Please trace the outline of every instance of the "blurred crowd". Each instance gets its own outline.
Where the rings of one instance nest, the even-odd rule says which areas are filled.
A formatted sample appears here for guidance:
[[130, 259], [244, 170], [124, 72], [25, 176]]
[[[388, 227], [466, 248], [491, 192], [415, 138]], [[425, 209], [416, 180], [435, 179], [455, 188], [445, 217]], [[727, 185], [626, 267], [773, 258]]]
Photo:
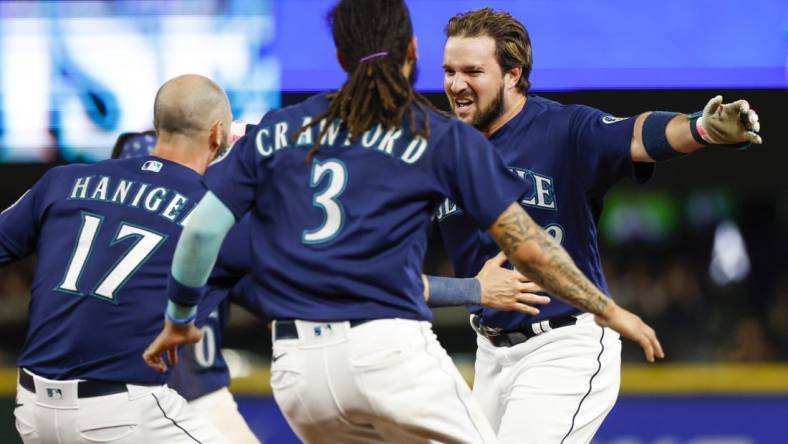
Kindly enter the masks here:
[[[657, 330], [671, 361], [718, 361], [755, 362], [788, 360], [788, 229], [788, 206], [784, 197], [741, 200], [725, 219], [711, 218], [696, 224], [683, 223], [670, 239], [657, 242], [631, 242], [612, 246], [603, 244], [602, 255], [610, 289], [618, 302], [639, 314]], [[639, 350], [625, 347], [624, 359], [640, 359]], [[689, 211], [690, 219], [699, 211]]]
[[[656, 329], [670, 361], [711, 362], [721, 361], [746, 362], [779, 361], [788, 360], [788, 274], [782, 273], [770, 293], [764, 297], [754, 296], [748, 289], [749, 283], [745, 281], [719, 286], [709, 278], [708, 264], [683, 257], [672, 257], [666, 260], [634, 261], [616, 258], [605, 262], [610, 288], [618, 303], [636, 312]], [[636, 348], [628, 347], [625, 351], [624, 360], [638, 361], [641, 353]]]

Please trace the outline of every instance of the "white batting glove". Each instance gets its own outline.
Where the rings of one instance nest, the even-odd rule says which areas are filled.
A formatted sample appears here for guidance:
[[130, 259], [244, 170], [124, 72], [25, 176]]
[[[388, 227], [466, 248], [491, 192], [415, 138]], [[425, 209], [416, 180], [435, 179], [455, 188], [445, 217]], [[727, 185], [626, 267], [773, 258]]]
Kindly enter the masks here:
[[745, 100], [739, 100], [732, 103], [724, 104], [722, 96], [718, 95], [710, 100], [703, 109], [702, 117], [698, 118], [695, 123], [698, 133], [706, 142], [716, 145], [730, 145], [748, 142], [758, 144], [762, 144], [762, 139], [757, 133], [761, 129], [757, 113], [749, 107], [749, 103]]

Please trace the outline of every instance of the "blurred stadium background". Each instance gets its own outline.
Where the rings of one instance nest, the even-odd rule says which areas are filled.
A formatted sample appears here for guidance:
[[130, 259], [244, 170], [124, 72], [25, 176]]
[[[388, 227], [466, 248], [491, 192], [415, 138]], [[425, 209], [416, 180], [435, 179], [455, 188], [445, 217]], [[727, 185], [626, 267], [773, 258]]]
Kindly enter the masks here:
[[[616, 300], [642, 315], [659, 333], [668, 356], [664, 363], [646, 367], [639, 349], [626, 342], [621, 398], [596, 438], [598, 443], [634, 444], [723, 443], [731, 444], [788, 442], [783, 424], [788, 416], [788, 124], [784, 113], [788, 100], [788, 4], [783, 0], [718, 0], [635, 2], [622, 0], [430, 1], [409, 0], [420, 49], [418, 88], [445, 109], [441, 70], [442, 28], [452, 14], [486, 6], [509, 10], [529, 28], [534, 48], [533, 91], [566, 103], [584, 103], [624, 117], [646, 110], [696, 111], [717, 92], [727, 99], [747, 98], [760, 115], [765, 145], [742, 152], [710, 150], [658, 166], [656, 176], [646, 187], [624, 182], [609, 193], [599, 229], [608, 280]], [[339, 86], [343, 79], [324, 17], [333, 0], [181, 0], [167, 1], [0, 1], [0, 208], [9, 205], [52, 166], [69, 162], [89, 162], [106, 158], [120, 132], [150, 129], [154, 91], [168, 78], [188, 71], [209, 75], [227, 89], [237, 117], [255, 123], [266, 110], [299, 101], [313, 92]], [[245, 416], [265, 443], [297, 442], [273, 404], [268, 381], [271, 337], [263, 324], [235, 308], [224, 347], [234, 375], [233, 387]], [[16, 374], [14, 359], [24, 340], [29, 284], [36, 261], [30, 259], [0, 271], [0, 442], [17, 442], [12, 413]], [[470, 380], [475, 344], [464, 309], [436, 310], [435, 327], [442, 342]], [[452, 275], [439, 238], [433, 237], [424, 269], [435, 274]]]

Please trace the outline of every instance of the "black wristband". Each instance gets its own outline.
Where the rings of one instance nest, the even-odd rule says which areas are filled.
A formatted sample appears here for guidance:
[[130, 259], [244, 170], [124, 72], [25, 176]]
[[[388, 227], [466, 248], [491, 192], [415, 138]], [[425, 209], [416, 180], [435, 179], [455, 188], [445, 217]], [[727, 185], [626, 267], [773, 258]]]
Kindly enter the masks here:
[[702, 138], [697, 129], [696, 120], [702, 117], [702, 110], [688, 115], [689, 121], [690, 131], [694, 140], [698, 143], [705, 146], [709, 145], [709, 142], [708, 142]]

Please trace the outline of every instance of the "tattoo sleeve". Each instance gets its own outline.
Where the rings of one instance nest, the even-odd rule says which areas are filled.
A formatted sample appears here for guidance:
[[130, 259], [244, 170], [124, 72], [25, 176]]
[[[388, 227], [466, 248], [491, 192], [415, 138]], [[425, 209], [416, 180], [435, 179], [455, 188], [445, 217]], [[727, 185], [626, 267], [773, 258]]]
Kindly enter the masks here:
[[596, 314], [602, 314], [608, 304], [608, 299], [598, 288], [583, 275], [563, 248], [548, 234], [530, 218], [518, 203], [514, 203], [501, 214], [490, 229], [490, 233], [516, 268], [551, 294], [584, 311]]

